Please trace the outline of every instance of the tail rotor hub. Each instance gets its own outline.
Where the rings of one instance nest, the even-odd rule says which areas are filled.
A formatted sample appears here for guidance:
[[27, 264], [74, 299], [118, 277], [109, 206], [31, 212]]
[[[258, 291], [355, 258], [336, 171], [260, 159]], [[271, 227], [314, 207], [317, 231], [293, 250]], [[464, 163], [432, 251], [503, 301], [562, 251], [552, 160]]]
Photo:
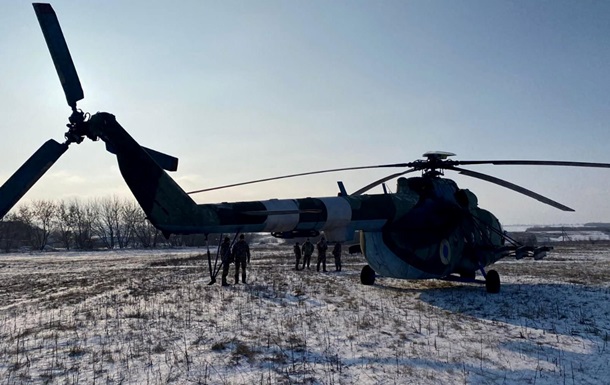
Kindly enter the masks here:
[[64, 135], [67, 144], [75, 143], [79, 144], [83, 141], [85, 136], [86, 136], [93, 141], [97, 141], [98, 139], [97, 135], [95, 135], [89, 130], [89, 126], [88, 121], [90, 116], [89, 113], [85, 113], [81, 110], [74, 107], [72, 108], [73, 112], [69, 118], [69, 123], [65, 125], [68, 127], [68, 131]]

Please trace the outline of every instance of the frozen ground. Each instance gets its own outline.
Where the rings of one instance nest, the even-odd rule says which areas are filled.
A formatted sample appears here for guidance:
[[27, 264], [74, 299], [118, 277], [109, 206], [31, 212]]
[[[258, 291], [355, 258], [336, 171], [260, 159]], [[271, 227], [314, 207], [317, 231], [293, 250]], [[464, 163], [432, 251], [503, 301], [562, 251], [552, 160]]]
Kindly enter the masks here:
[[207, 262], [195, 256], [204, 250], [187, 250], [117, 253], [113, 252], [78, 254], [0, 255], [0, 384], [164, 384], [606, 384], [610, 376], [609, 332], [610, 328], [610, 251], [605, 243], [558, 246], [545, 261], [506, 261], [496, 265], [504, 283], [500, 294], [488, 295], [483, 287], [438, 281], [404, 281], [380, 278], [373, 287], [359, 285], [359, 272], [364, 263], [361, 257], [347, 257], [343, 272], [293, 271], [289, 246], [255, 247], [248, 284], [228, 287], [208, 286]]

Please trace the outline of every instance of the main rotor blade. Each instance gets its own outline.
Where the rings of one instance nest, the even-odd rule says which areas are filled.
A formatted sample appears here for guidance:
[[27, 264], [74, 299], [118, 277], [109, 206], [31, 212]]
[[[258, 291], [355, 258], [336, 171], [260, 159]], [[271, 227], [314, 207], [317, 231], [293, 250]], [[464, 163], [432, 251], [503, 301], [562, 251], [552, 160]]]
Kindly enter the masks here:
[[351, 195], [357, 196], [362, 194], [367, 191], [387, 181], [406, 174], [414, 171], [418, 171], [415, 169], [411, 169], [406, 171], [398, 173], [393, 174], [380, 179], [358, 190], [352, 194]]
[[403, 167], [407, 167], [407, 163], [397, 163], [395, 164], [378, 165], [366, 166], [352, 167], [322, 170], [287, 175], [267, 178], [232, 184], [197, 190], [187, 192], [187, 194], [193, 194], [234, 187], [257, 183], [270, 181], [289, 178], [310, 175], [335, 172], [357, 170], [377, 168]]
[[584, 162], [562, 161], [550, 161], [528, 160], [483, 160], [481, 161], [454, 161], [453, 164], [460, 165], [492, 164], [495, 165], [531, 165], [554, 166], [588, 167], [601, 168], [610, 168], [610, 163], [596, 163]]
[[535, 199], [539, 201], [564, 211], [575, 211], [575, 210], [550, 199], [534, 192], [512, 183], [486, 174], [481, 173], [450, 166], [445, 169], [457, 171], [461, 174], [480, 179], [496, 184], [520, 193]]
[[39, 148], [0, 188], [0, 218], [4, 217], [19, 200], [58, 159], [68, 148], [68, 143], [61, 144], [51, 138]]
[[73, 62], [66, 42], [56, 15], [50, 4], [42, 3], [34, 3], [33, 6], [53, 61], [65, 94], [69, 107], [76, 107], [76, 102], [84, 98], [84, 94]]

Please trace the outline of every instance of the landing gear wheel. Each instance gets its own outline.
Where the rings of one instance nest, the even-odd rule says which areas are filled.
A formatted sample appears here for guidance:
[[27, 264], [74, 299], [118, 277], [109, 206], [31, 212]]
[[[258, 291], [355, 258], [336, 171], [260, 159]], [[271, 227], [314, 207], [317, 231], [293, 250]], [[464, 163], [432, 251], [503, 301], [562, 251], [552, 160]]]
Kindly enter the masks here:
[[375, 272], [369, 265], [365, 265], [362, 269], [360, 278], [363, 285], [373, 285], [375, 281]]
[[486, 289], [488, 293], [499, 293], [500, 289], [500, 277], [497, 271], [493, 270], [491, 270], [487, 272], [486, 279]]

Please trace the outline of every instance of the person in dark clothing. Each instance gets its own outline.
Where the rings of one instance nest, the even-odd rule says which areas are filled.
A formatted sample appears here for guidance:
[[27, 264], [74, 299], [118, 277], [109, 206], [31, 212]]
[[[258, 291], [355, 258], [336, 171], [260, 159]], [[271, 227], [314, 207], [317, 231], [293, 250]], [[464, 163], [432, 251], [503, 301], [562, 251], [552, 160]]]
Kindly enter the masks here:
[[246, 267], [250, 260], [250, 251], [248, 243], [246, 242], [243, 234], [240, 234], [239, 241], [235, 243], [232, 250], [232, 254], [235, 260], [235, 284], [239, 284], [239, 271], [241, 266], [242, 272], [242, 283], [246, 284]]
[[320, 269], [320, 264], [322, 264], [323, 268], [323, 272], [326, 272], [326, 253], [328, 246], [324, 236], [317, 242], [316, 246], [318, 254], [317, 266], [317, 270], [319, 273]]
[[223, 242], [220, 247], [220, 254], [222, 265], [222, 286], [230, 286], [227, 282], [227, 277], [229, 273], [229, 269], [230, 265], [233, 261], [231, 249], [230, 244], [230, 237], [225, 237]]
[[314, 246], [310, 241], [308, 237], [304, 243], [303, 242], [302, 249], [303, 262], [302, 269], [304, 269], [306, 265], [309, 270], [310, 267], [311, 257], [314, 251]]
[[293, 248], [294, 254], [295, 254], [296, 262], [295, 270], [299, 270], [299, 265], [301, 257], [301, 248], [299, 244], [299, 242], [296, 242]]
[[341, 257], [342, 249], [341, 245], [338, 241], [334, 246], [332, 253], [334, 257], [335, 263], [336, 271], [341, 271], [342, 264], [341, 263]]

